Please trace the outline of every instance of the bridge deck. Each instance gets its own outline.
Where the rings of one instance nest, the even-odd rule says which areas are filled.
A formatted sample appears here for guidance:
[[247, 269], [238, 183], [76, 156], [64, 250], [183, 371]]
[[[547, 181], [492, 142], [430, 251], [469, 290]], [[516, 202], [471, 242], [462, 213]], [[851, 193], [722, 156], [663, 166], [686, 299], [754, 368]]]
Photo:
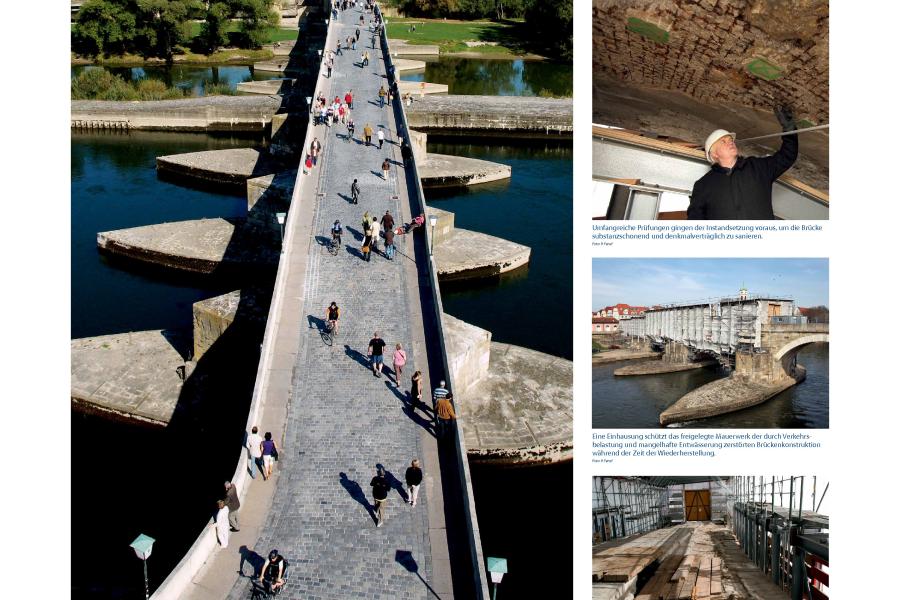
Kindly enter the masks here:
[[[426, 598], [432, 592], [443, 598], [472, 597], [471, 570], [457, 564], [454, 549], [466, 525], [453, 500], [459, 492], [458, 474], [440, 477], [454, 466], [446, 451], [440, 451], [429, 424], [430, 414], [411, 409], [407, 397], [412, 372], [420, 368], [426, 377], [424, 400], [432, 386], [429, 373], [441, 378], [440, 348], [433, 344], [435, 324], [427, 271], [428, 253], [420, 234], [397, 237], [397, 255], [392, 262], [373, 252], [370, 263], [361, 260], [362, 213], [380, 216], [389, 209], [399, 225], [410, 220], [416, 180], [402, 167], [393, 108], [379, 108], [378, 88], [387, 81], [381, 51], [370, 49], [370, 66], [358, 67], [359, 50], [335, 56], [335, 71], [323, 90], [329, 99], [353, 89], [357, 140], [347, 140], [345, 126], [316, 126], [315, 133], [324, 148], [312, 177], [302, 178], [299, 199], [291, 209], [300, 212], [299, 228], [285, 241], [294, 243], [285, 256], [295, 256], [288, 278], [289, 303], [299, 308], [299, 318], [283, 320], [278, 333], [282, 350], [274, 359], [292, 372], [284, 424], [265, 416], [263, 430], [271, 430], [281, 449], [273, 482], [254, 481], [244, 502], [267, 502], [257, 488], [275, 485], [270, 508], [261, 522], [256, 542], [243, 531], [206, 568], [191, 595], [202, 598], [204, 590], [232, 582], [228, 598], [246, 598], [250, 595], [249, 579], [235, 577], [240, 567], [248, 576], [254, 559], [276, 547], [292, 566], [286, 598], [334, 598], [365, 597]], [[385, 372], [390, 374], [390, 352], [399, 341], [409, 356], [399, 388], [385, 377], [375, 378], [366, 361], [367, 343], [376, 330], [387, 343]], [[370, 482], [378, 465], [384, 466], [394, 487], [389, 496], [384, 527], [375, 528]], [[407, 505], [402, 487], [405, 470], [413, 457], [422, 460], [425, 477], [416, 508]], [[325, 345], [318, 332], [326, 307], [334, 299], [342, 309], [341, 330], [333, 345]], [[344, 247], [338, 256], [330, 256], [323, 244], [335, 218], [345, 224]], [[359, 9], [341, 15], [328, 39], [344, 39], [355, 30]], [[382, 151], [359, 142], [366, 123], [385, 129], [387, 141]], [[352, 178], [358, 178], [362, 192], [358, 206], [348, 202]], [[390, 177], [383, 181], [380, 167], [385, 158], [391, 161]]]

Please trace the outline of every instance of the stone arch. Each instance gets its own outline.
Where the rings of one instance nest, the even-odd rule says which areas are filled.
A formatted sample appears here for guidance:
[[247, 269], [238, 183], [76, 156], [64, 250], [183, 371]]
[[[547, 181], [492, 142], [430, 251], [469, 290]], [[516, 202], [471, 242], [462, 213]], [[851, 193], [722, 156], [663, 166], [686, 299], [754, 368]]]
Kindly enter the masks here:
[[801, 347], [813, 343], [822, 342], [829, 343], [829, 333], [817, 333], [802, 336], [790, 341], [778, 350], [773, 357], [775, 361], [779, 361], [785, 356], [793, 353]]

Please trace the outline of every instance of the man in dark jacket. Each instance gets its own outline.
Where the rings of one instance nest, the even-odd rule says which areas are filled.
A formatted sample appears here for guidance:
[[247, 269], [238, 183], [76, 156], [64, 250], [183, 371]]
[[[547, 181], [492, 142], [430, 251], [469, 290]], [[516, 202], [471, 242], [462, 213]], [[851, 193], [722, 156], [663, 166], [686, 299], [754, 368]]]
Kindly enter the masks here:
[[384, 520], [384, 506], [390, 489], [390, 485], [385, 476], [384, 468], [378, 467], [376, 475], [370, 483], [372, 487], [373, 498], [375, 502], [375, 506], [377, 522], [376, 527], [382, 527]]
[[237, 514], [240, 507], [240, 503], [236, 486], [228, 480], [224, 484], [226, 493], [223, 499], [229, 511], [228, 515], [231, 531], [235, 532], [240, 531], [238, 518]]
[[[765, 157], [747, 157], [739, 156], [733, 133], [718, 129], [706, 139], [706, 157], [712, 165], [712, 169], [695, 183], [687, 213], [689, 219], [726, 220], [775, 220], [772, 204], [772, 184], [792, 166], [798, 155], [798, 138], [796, 134], [783, 136], [781, 148], [776, 154]], [[794, 131], [796, 127], [791, 110], [786, 107], [777, 107], [775, 113], [784, 131]]]

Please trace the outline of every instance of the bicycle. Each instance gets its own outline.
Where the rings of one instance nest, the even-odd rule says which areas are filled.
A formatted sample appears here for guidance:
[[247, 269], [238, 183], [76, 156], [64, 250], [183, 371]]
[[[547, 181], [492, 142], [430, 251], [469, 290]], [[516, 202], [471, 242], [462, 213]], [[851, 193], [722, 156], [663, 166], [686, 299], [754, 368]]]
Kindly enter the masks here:
[[335, 237], [333, 236], [327, 247], [329, 252], [333, 256], [337, 256], [339, 253], [341, 245], [340, 237]]
[[337, 330], [335, 322], [330, 321], [326, 321], [325, 326], [320, 330], [320, 334], [323, 341], [327, 346], [332, 346], [337, 334]]

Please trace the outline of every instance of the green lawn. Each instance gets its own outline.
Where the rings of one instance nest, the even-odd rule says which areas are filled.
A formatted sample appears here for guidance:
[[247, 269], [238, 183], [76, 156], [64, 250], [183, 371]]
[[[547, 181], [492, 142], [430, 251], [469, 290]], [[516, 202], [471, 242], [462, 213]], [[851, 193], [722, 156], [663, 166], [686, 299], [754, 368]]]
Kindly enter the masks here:
[[[514, 23], [499, 23], [488, 21], [453, 21], [407, 18], [388, 18], [388, 37], [395, 39], [406, 39], [412, 44], [431, 44], [438, 45], [442, 52], [474, 52], [494, 54], [515, 54], [521, 51], [518, 29]], [[490, 45], [470, 47], [465, 44], [466, 41], [496, 42], [498, 45]], [[414, 32], [410, 30], [413, 23], [416, 28]]]
[[[296, 40], [299, 31], [295, 28], [286, 28], [274, 27], [270, 29], [268, 38], [266, 43]], [[192, 38], [200, 35], [202, 23], [198, 22], [190, 22], [190, 35]], [[237, 32], [240, 28], [240, 23], [232, 20], [226, 28], [227, 32]]]

